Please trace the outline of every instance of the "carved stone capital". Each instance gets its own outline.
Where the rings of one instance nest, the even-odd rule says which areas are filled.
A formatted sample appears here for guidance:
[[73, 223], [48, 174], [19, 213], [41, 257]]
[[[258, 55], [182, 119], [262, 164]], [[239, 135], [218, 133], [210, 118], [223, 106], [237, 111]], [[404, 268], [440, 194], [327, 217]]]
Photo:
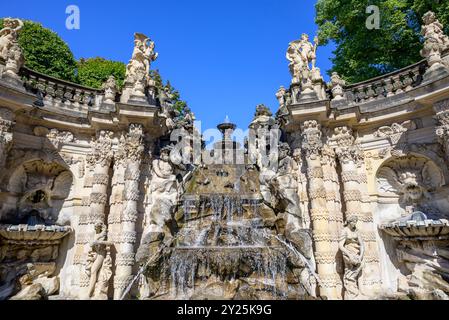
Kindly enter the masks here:
[[126, 149], [127, 156], [131, 161], [140, 162], [142, 161], [144, 150], [144, 145], [143, 143], [144, 139], [143, 126], [140, 124], [130, 124], [128, 134], [127, 136]]
[[353, 162], [359, 167], [363, 164], [364, 157], [363, 153], [360, 147], [355, 141], [352, 129], [346, 126], [334, 128], [334, 135], [329, 139], [329, 144], [333, 147], [338, 158], [341, 163], [345, 164]]
[[95, 161], [95, 163], [105, 167], [109, 167], [113, 157], [113, 153], [112, 149], [113, 143], [113, 132], [111, 131], [102, 130], [97, 133], [97, 137], [93, 142], [93, 158], [90, 158], [89, 161]]
[[305, 121], [302, 126], [302, 147], [306, 152], [306, 157], [317, 158], [320, 154], [321, 150], [323, 146], [322, 138], [321, 125], [315, 120], [311, 120], [309, 121]]

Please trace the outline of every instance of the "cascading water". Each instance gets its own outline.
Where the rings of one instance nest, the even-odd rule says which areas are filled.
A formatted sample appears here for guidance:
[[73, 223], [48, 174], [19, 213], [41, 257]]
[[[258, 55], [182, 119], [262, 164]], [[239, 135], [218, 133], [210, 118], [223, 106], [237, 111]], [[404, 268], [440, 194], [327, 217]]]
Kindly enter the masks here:
[[[161, 274], [157, 296], [167, 299], [285, 299], [292, 297], [292, 292], [301, 297], [310, 293], [301, 283], [295, 280], [289, 259], [294, 248], [277, 236], [278, 232], [273, 221], [279, 219], [270, 207], [265, 206], [259, 193], [258, 178], [254, 171], [248, 172], [244, 166], [228, 165], [221, 165], [216, 167], [198, 168], [197, 176], [193, 175], [192, 184], [186, 186], [187, 193], [183, 196], [181, 208], [182, 212], [181, 225], [170, 248], [163, 248], [165, 260], [156, 268]], [[267, 215], [273, 218], [272, 223], [267, 223]], [[137, 277], [145, 273], [145, 264]], [[204, 187], [204, 180], [208, 180], [208, 187]], [[295, 249], [294, 256], [302, 254]], [[312, 269], [307, 260], [304, 264]]]

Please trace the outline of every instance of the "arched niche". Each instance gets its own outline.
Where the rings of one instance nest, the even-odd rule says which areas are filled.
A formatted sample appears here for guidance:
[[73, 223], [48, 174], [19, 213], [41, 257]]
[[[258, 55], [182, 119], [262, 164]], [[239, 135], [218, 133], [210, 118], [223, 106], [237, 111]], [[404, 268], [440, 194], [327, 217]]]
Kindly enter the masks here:
[[378, 203], [380, 208], [384, 207], [389, 209], [378, 212], [379, 222], [384, 223], [397, 219], [417, 211], [423, 212], [431, 219], [439, 219], [447, 217], [449, 212], [445, 210], [449, 204], [446, 196], [445, 198], [443, 188], [446, 184], [444, 172], [440, 165], [436, 163], [430, 158], [421, 154], [409, 153], [410, 154], [388, 158], [379, 168], [376, 174], [376, 184], [378, 195]]
[[413, 213], [422, 212], [430, 219], [442, 219], [449, 214], [449, 203], [448, 198], [445, 194], [447, 188], [446, 183], [445, 166], [435, 161], [434, 157], [430, 157], [433, 153], [424, 154], [416, 152], [398, 150], [393, 150], [392, 156], [386, 159], [378, 169], [376, 173], [377, 202], [373, 208], [374, 219], [379, 228], [378, 246], [379, 250], [382, 281], [384, 290], [391, 293], [398, 292], [400, 281], [404, 275], [409, 273], [397, 255], [397, 250], [400, 245], [397, 240], [381, 230], [381, 226], [407, 220]]
[[6, 191], [8, 195], [9, 209], [3, 213], [0, 222], [11, 224], [26, 224], [33, 225], [40, 224], [51, 225], [58, 224], [58, 217], [65, 200], [68, 196], [71, 190], [73, 182], [73, 175], [64, 163], [52, 157], [37, 158], [35, 153], [27, 153], [25, 157], [7, 174], [7, 183]]

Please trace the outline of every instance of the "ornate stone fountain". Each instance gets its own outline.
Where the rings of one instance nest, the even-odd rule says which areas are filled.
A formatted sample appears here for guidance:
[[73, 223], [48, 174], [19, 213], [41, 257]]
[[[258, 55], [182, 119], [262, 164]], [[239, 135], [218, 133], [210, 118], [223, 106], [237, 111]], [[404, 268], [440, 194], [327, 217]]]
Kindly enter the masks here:
[[226, 122], [218, 126], [223, 135], [223, 141], [214, 144], [214, 153], [230, 156], [233, 161], [199, 166], [194, 172], [185, 187], [174, 216], [177, 231], [172, 234], [151, 232], [147, 234], [146, 240], [139, 250], [138, 258], [143, 266], [144, 284], [142, 291], [147, 298], [152, 299], [298, 299], [315, 296], [315, 277], [309, 230], [295, 230], [298, 242], [294, 243], [285, 238], [290, 221], [286, 212], [279, 212], [266, 203], [260, 191], [260, 173], [257, 165], [248, 163], [248, 156], [244, 156], [244, 163], [237, 163], [234, 154], [241, 146], [232, 140], [232, 133], [235, 128], [234, 124]]
[[0, 301], [9, 298], [15, 300], [39, 300], [56, 294], [59, 290], [59, 278], [56, 271], [60, 245], [65, 237], [72, 232], [72, 228], [61, 224], [61, 220], [58, 215], [58, 204], [66, 198], [69, 192], [72, 181], [71, 173], [59, 163], [42, 161], [29, 161], [23, 163], [16, 171], [12, 172], [8, 188], [15, 196], [11, 202], [15, 201], [18, 205], [0, 219]]
[[421, 299], [445, 299], [449, 298], [444, 292], [448, 292], [447, 280], [449, 276], [449, 266], [448, 262], [449, 256], [449, 222], [445, 213], [440, 211], [432, 201], [432, 194], [434, 190], [443, 184], [443, 178], [437, 167], [430, 161], [424, 158], [419, 158], [415, 156], [404, 156], [391, 161], [379, 170], [380, 186], [387, 190], [392, 190], [400, 195], [400, 201], [406, 212], [401, 218], [381, 224], [379, 228], [396, 242], [396, 259], [403, 273], [399, 278], [399, 290], [414, 298]]

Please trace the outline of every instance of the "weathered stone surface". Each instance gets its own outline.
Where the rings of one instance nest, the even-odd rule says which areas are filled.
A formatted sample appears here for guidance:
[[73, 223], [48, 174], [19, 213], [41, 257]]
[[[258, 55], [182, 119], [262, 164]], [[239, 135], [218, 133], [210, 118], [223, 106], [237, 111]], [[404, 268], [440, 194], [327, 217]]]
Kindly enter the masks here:
[[[49, 299], [218, 299], [253, 300], [276, 299], [448, 299], [449, 139], [449, 41], [435, 15], [428, 12], [424, 17], [422, 55], [426, 60], [384, 76], [357, 84], [346, 84], [342, 75], [332, 74], [330, 84], [325, 84], [316, 65], [317, 41], [311, 43], [306, 35], [290, 43], [287, 54], [293, 79], [289, 87], [281, 87], [276, 94], [280, 107], [275, 117], [266, 105], [257, 106], [254, 119], [249, 126], [254, 132], [243, 145], [231, 140], [235, 126], [227, 121], [219, 126], [224, 136], [211, 151], [202, 149], [199, 161], [182, 161], [176, 150], [192, 155], [199, 135], [193, 125], [196, 116], [189, 109], [177, 110], [169, 90], [157, 90], [150, 76], [151, 63], [157, 58], [154, 43], [142, 34], [135, 34], [135, 48], [127, 70], [124, 89], [120, 92], [111, 76], [99, 91], [56, 80], [23, 67], [23, 57], [17, 45], [17, 35], [23, 26], [19, 19], [5, 19], [5, 27], [0, 33], [0, 235], [0, 299], [26, 300]], [[205, 162], [218, 156], [230, 156], [224, 163], [210, 164]], [[182, 141], [170, 141], [170, 135], [178, 130]], [[241, 152], [243, 163], [238, 163], [234, 153]]]

